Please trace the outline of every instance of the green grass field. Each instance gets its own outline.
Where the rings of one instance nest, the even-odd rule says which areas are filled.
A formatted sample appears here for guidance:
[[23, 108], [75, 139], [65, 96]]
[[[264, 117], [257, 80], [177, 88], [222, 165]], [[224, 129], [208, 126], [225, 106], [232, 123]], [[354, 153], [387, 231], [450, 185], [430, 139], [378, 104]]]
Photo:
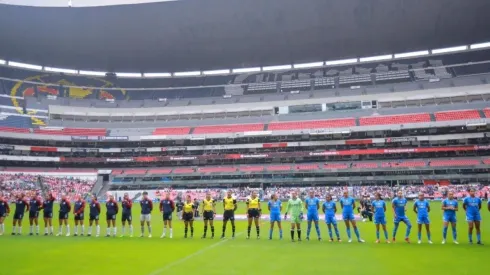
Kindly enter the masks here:
[[[318, 242], [313, 228], [312, 233], [313, 240], [291, 243], [289, 236], [289, 223], [284, 224], [284, 240], [278, 240], [277, 228], [273, 241], [268, 240], [268, 222], [262, 224], [262, 239], [246, 240], [246, 221], [237, 222], [237, 239], [219, 240], [222, 221], [216, 221], [216, 234], [218, 238], [201, 240], [203, 221], [195, 221], [195, 239], [183, 239], [183, 222], [174, 219], [174, 239], [159, 239], [163, 225], [159, 212], [155, 212], [152, 217], [153, 229], [153, 238], [129, 238], [28, 236], [28, 219], [24, 219], [23, 236], [11, 236], [11, 215], [6, 222], [6, 235], [0, 237], [0, 274], [137, 274], [146, 275], [169, 274], [183, 274], [188, 271], [194, 274], [297, 274], [325, 272], [359, 274], [432, 274], [436, 273], [459, 274], [473, 274], [486, 272], [490, 266], [490, 228], [488, 224], [490, 220], [490, 214], [486, 209], [482, 209], [482, 237], [489, 245], [484, 246], [468, 245], [467, 228], [463, 211], [458, 212], [458, 221], [459, 245], [452, 244], [451, 229], [448, 233], [448, 243], [442, 246], [442, 217], [439, 203], [432, 201], [431, 224], [434, 245], [427, 244], [425, 232], [423, 236], [423, 244], [416, 244], [417, 233], [415, 215], [409, 210], [411, 220], [414, 225], [411, 235], [412, 245], [402, 242], [406, 226], [400, 225], [397, 244], [375, 244], [375, 225], [369, 222], [359, 224], [361, 235], [366, 243], [347, 243], [344, 223], [338, 223], [343, 243]], [[139, 236], [139, 206], [135, 205], [133, 216], [135, 220], [135, 236]], [[391, 212], [388, 210], [388, 228], [390, 236], [393, 228]], [[325, 223], [321, 223], [322, 233], [324, 239], [328, 236]], [[241, 203], [236, 213], [244, 214], [245, 206]], [[105, 234], [105, 222], [101, 221], [101, 233]], [[305, 236], [306, 222], [303, 222], [303, 231]], [[56, 220], [55, 233], [58, 228]], [[252, 229], [252, 237], [256, 233]]]

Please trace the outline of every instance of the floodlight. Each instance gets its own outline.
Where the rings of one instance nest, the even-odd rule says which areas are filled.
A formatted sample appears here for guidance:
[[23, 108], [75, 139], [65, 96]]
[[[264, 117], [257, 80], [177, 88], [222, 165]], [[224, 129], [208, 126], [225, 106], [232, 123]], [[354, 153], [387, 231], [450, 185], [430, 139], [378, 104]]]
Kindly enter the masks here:
[[106, 72], [96, 71], [88, 71], [80, 70], [79, 73], [80, 75], [95, 76], [105, 76], [106, 74]]
[[276, 65], [274, 66], [266, 66], [262, 68], [263, 71], [267, 71], [282, 70], [287, 70], [292, 68], [292, 65]]
[[392, 55], [390, 54], [388, 55], [381, 55], [377, 56], [365, 57], [360, 58], [360, 62], [370, 62], [377, 61], [388, 60], [392, 59]]
[[454, 52], [467, 50], [466, 49], [469, 47], [465, 45], [466, 46], [458, 46], [445, 48], [435, 49], [432, 50], [432, 54], [440, 54]]
[[184, 76], [197, 76], [201, 75], [201, 72], [199, 71], [189, 71], [187, 72], [176, 72], [175, 71], [174, 76], [179, 76], [177, 77]]
[[293, 65], [295, 69], [303, 68], [307, 68], [322, 67], [324, 64], [324, 62], [313, 62], [309, 63], [305, 63], [295, 64]]
[[429, 51], [428, 50], [425, 50], [421, 51], [416, 51], [412, 52], [400, 53], [394, 55], [394, 58], [406, 58], [413, 57], [424, 56], [429, 55]]
[[27, 69], [38, 70], [42, 70], [42, 66], [38, 65], [23, 63], [11, 61], [9, 61], [8, 64], [9, 66], [21, 68]]
[[230, 70], [228, 69], [223, 69], [219, 70], [215, 70], [203, 71], [202, 74], [205, 75], [212, 75], [229, 74], [230, 72]]
[[490, 42], [486, 42], [482, 43], [479, 43], [470, 45], [470, 49], [474, 49], [489, 48], [490, 46]]
[[141, 78], [142, 76], [142, 74], [140, 73], [127, 73], [117, 72], [116, 75], [117, 77], [126, 78]]
[[256, 72], [260, 72], [261, 70], [261, 68], [259, 67], [253, 67], [251, 68], [241, 68], [233, 69], [232, 72], [235, 73], [245, 73]]
[[328, 66], [335, 65], [341, 65], [348, 64], [357, 63], [358, 59], [357, 58], [354, 58], [350, 59], [337, 60], [331, 61], [326, 61], [326, 65]]
[[171, 77], [171, 73], [144, 73], [143, 76], [149, 78], [154, 78], [167, 77]]
[[69, 69], [60, 68], [50, 67], [45, 67], [44, 70], [50, 72], [62, 73], [73, 74], [77, 74], [78, 72], [77, 70]]

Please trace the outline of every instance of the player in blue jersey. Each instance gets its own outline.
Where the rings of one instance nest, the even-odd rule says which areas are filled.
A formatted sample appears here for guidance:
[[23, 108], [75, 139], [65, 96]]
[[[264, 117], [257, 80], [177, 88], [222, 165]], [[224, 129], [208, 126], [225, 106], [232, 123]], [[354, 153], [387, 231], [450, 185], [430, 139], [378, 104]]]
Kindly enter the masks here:
[[277, 225], [279, 229], [280, 239], [282, 239], [283, 233], [281, 223], [282, 204], [281, 202], [278, 198], [276, 194], [273, 194], [270, 201], [268, 203], [268, 207], [270, 214], [270, 226], [269, 237], [270, 241], [272, 238], [274, 227], [274, 223], [277, 223]]
[[464, 199], [463, 203], [463, 207], [466, 212], [466, 218], [468, 223], [469, 229], [468, 235], [469, 239], [469, 243], [472, 244], [473, 242], [473, 238], [472, 234], [473, 232], [473, 228], [476, 228], [477, 244], [482, 245], [481, 238], [480, 224], [481, 220], [480, 212], [482, 201], [481, 203], [481, 199], [475, 196], [475, 190], [471, 189], [469, 192], [470, 195]]
[[360, 238], [360, 234], [358, 229], [356, 223], [354, 215], [355, 203], [355, 199], [349, 196], [349, 195], [348, 191], [344, 191], [343, 195], [344, 196], [339, 199], [342, 210], [343, 219], [345, 223], [348, 237], [348, 243], [352, 242], [351, 236], [350, 223], [354, 229], [355, 234], [359, 242], [363, 243], [365, 241]]
[[458, 202], [454, 197], [454, 193], [449, 191], [448, 196], [449, 197], [442, 201], [443, 218], [444, 225], [443, 230], [443, 239], [442, 244], [445, 244], [447, 235], [448, 227], [449, 223], [451, 223], [453, 238], [453, 242], [458, 245], [457, 238], [456, 217], [456, 213], [458, 210]]
[[341, 242], [339, 231], [337, 225], [335, 213], [337, 212], [336, 203], [332, 200], [332, 196], [329, 194], [326, 195], [326, 200], [323, 204], [322, 206], [322, 210], [325, 215], [325, 221], [327, 225], [328, 229], [329, 237], [329, 241], [333, 243], [332, 226], [333, 225], [337, 239], [338, 242]]
[[385, 216], [386, 209], [386, 205], [385, 201], [381, 198], [381, 194], [380, 193], [376, 193], [375, 195], [375, 199], [372, 204], [373, 204], [374, 210], [374, 223], [376, 226], [376, 243], [380, 243], [380, 226], [381, 226], [384, 232], [386, 243], [391, 243], [388, 239], [388, 232], [386, 226], [386, 214]]
[[430, 225], [429, 214], [430, 210], [430, 206], [429, 201], [425, 200], [425, 196], [423, 193], [419, 193], [418, 198], [414, 203], [413, 209], [416, 214], [417, 214], [418, 236], [418, 244], [421, 244], [422, 233], [422, 225], [425, 225], [428, 240], [429, 244], [432, 244], [431, 238]]
[[312, 221], [314, 222], [317, 235], [319, 241], [321, 241], [321, 237], [319, 225], [318, 223], [319, 219], [319, 214], [318, 212], [320, 208], [320, 200], [316, 197], [315, 196], [314, 191], [310, 191], [309, 193], [309, 197], [305, 199], [305, 207], [307, 210], [307, 221], [308, 223], [306, 240], [309, 240], [309, 238], [311, 230], [311, 225]]
[[407, 228], [406, 227], [405, 241], [410, 244], [410, 239], [409, 239], [411, 228], [412, 226], [410, 221], [407, 217], [406, 215], [406, 211], [407, 199], [403, 197], [403, 192], [399, 191], [398, 190], [397, 197], [392, 200], [392, 206], [394, 213], [394, 223], [393, 238], [393, 242], [396, 242], [396, 236], [399, 225], [400, 222], [404, 222], [406, 224]]

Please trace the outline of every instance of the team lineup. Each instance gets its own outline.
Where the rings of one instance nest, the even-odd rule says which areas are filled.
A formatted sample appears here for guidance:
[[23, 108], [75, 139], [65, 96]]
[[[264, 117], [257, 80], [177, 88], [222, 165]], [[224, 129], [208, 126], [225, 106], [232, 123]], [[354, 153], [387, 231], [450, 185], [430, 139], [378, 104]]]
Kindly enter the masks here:
[[[325, 200], [322, 204], [320, 200], [312, 190], [304, 201], [299, 198], [297, 192], [293, 192], [284, 209], [276, 194], [267, 203], [270, 217], [269, 239], [272, 239], [276, 224], [279, 232], [279, 239], [283, 239], [283, 228], [280, 221], [289, 219], [291, 223], [290, 231], [291, 241], [302, 241], [302, 222], [306, 213], [307, 228], [305, 239], [309, 241], [312, 225], [314, 225], [318, 241], [322, 240], [319, 222], [320, 209], [324, 214], [330, 242], [336, 241], [341, 242], [341, 235], [336, 220], [337, 204], [330, 195], [326, 195]], [[162, 215], [164, 225], [161, 238], [173, 237], [172, 217], [177, 208], [177, 214], [184, 223], [184, 238], [194, 238], [194, 218], [197, 210], [202, 216], [204, 223], [202, 238], [206, 238], [210, 228], [210, 238], [215, 238], [216, 201], [207, 193], [200, 210], [188, 195], [178, 208], [167, 192], [160, 202], [159, 209]], [[66, 195], [63, 195], [59, 204], [59, 228], [56, 236], [70, 236], [69, 214], [73, 212], [75, 225], [73, 236], [92, 236], [92, 230], [95, 226], [95, 236], [100, 237], [99, 219], [102, 207], [94, 195], [88, 204], [78, 194], [72, 206]], [[28, 201], [22, 193], [16, 198], [13, 219], [12, 235], [21, 235], [23, 218], [25, 213], [29, 214], [30, 235], [40, 235], [39, 214], [43, 210], [44, 228], [44, 235], [54, 235], [53, 218], [53, 206], [56, 198], [49, 193], [43, 201], [38, 196], [34, 196]], [[390, 242], [386, 219], [387, 203], [382, 198], [380, 193], [376, 193], [372, 205], [372, 216], [376, 230], [376, 243], [380, 243], [380, 233], [382, 229], [386, 243], [395, 242], [400, 222], [406, 225], [404, 240], [410, 244], [411, 220], [406, 216], [408, 201], [400, 190], [391, 203], [394, 216], [394, 226]], [[473, 231], [476, 231], [476, 243], [482, 245], [480, 228], [482, 200], [475, 196], [475, 191], [471, 189], [462, 204], [468, 226], [468, 242], [473, 244]], [[352, 242], [351, 227], [358, 242], [363, 243], [355, 218], [356, 201], [346, 190], [338, 200], [342, 217], [345, 224], [348, 243]], [[449, 227], [451, 226], [453, 243], [458, 244], [456, 225], [456, 213], [459, 209], [459, 202], [451, 191], [442, 202], [443, 220], [442, 244], [445, 244]], [[429, 214], [431, 210], [429, 201], [425, 199], [424, 194], [420, 194], [413, 204], [413, 209], [417, 217], [417, 231], [418, 243], [422, 243], [422, 232], [425, 227], [428, 244], [432, 244]], [[246, 201], [246, 214], [248, 222], [247, 239], [251, 237], [252, 224], [256, 227], [256, 239], [260, 239], [260, 218], [262, 214], [261, 201], [255, 191]], [[228, 223], [231, 224], [232, 238], [235, 238], [235, 213], [238, 207], [237, 201], [229, 190], [223, 201], [223, 220], [221, 238], [225, 238]], [[153, 210], [153, 202], [148, 197], [148, 193], [144, 192], [140, 202], [141, 210], [140, 220], [141, 230], [140, 237], [145, 237], [145, 229], [148, 229], [148, 237], [152, 238], [151, 214]], [[112, 194], [106, 202], [106, 237], [117, 237], [116, 219], [119, 212], [119, 205]], [[127, 235], [133, 237], [132, 201], [126, 193], [121, 202], [122, 237]], [[5, 219], [11, 213], [8, 201], [0, 196], [0, 235], [5, 234]], [[84, 224], [86, 203], [89, 209], [89, 226], [86, 233]], [[490, 200], [487, 206], [490, 212]]]

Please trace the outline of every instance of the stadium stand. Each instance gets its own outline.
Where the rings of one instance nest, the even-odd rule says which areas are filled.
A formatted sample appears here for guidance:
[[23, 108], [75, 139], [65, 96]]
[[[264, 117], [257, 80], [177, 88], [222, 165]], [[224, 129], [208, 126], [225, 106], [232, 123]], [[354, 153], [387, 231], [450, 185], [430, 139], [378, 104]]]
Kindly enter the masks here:
[[205, 126], [195, 127], [193, 133], [196, 134], [202, 134], [223, 133], [234, 133], [239, 132], [258, 131], [262, 131], [264, 128], [264, 124], [244, 124], [240, 125], [227, 125]]
[[436, 121], [441, 121], [460, 120], [477, 119], [481, 118], [480, 114], [479, 114], [478, 110], [459, 110], [461, 111], [456, 111], [438, 112], [434, 114]]
[[284, 130], [307, 129], [331, 128], [349, 127], [350, 126], [355, 126], [355, 119], [351, 118], [345, 119], [337, 119], [327, 120], [305, 121], [283, 122], [273, 122], [268, 124], [268, 130]]
[[420, 114], [399, 115], [391, 116], [383, 116], [363, 117], [359, 118], [359, 122], [361, 126], [379, 125], [392, 124], [400, 124], [413, 123], [430, 122], [430, 115], [427, 113], [422, 113]]

